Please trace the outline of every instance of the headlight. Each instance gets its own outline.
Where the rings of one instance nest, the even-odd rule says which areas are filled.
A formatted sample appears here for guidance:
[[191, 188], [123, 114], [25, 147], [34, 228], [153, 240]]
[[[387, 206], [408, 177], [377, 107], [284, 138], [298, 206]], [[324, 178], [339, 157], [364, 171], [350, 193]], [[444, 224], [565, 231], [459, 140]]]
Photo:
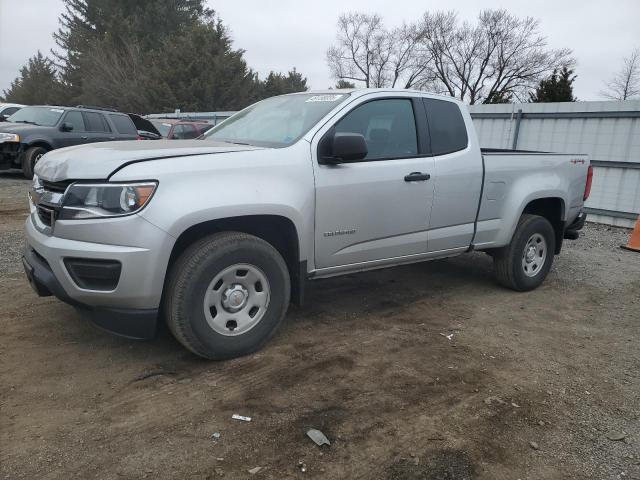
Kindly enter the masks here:
[[68, 187], [63, 199], [62, 206], [58, 219], [62, 220], [69, 219], [81, 219], [115, 217], [132, 214], [142, 209], [149, 201], [157, 187], [157, 182], [143, 182], [139, 183], [117, 184], [116, 183], [92, 184], [75, 183]]
[[0, 142], [20, 142], [20, 136], [16, 134], [8, 133], [0, 133]]

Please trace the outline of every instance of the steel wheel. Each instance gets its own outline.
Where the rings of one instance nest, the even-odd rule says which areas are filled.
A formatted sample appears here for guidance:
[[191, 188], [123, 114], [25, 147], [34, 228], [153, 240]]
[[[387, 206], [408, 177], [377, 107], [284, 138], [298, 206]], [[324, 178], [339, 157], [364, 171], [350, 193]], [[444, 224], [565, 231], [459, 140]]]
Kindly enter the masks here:
[[545, 263], [547, 256], [547, 244], [545, 239], [540, 233], [534, 233], [528, 240], [525, 246], [522, 256], [522, 268], [526, 276], [531, 277], [535, 277], [542, 269]]
[[204, 311], [206, 320], [210, 327], [217, 333], [228, 336], [235, 336], [243, 334], [250, 330], [260, 322], [268, 308], [270, 297], [270, 286], [265, 274], [256, 266], [248, 264], [235, 264], [218, 273], [210, 283], [207, 289], [204, 300]]

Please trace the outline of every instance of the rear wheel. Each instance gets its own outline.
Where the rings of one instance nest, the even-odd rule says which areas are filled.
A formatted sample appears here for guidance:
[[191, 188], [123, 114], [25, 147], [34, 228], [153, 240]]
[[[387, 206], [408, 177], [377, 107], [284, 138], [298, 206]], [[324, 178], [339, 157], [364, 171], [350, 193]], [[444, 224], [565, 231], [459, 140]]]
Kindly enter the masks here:
[[29, 147], [25, 152], [23, 157], [22, 166], [23, 175], [29, 179], [33, 178], [34, 170], [36, 164], [40, 159], [48, 151], [42, 147]]
[[209, 359], [227, 359], [248, 354], [256, 350], [272, 337], [283, 318], [288, 307], [290, 295], [290, 280], [287, 267], [282, 257], [274, 247], [258, 237], [238, 232], [223, 232], [207, 237], [190, 246], [177, 260], [171, 270], [165, 294], [165, 312], [167, 324], [177, 340], [194, 353]]
[[545, 279], [552, 265], [555, 249], [555, 236], [552, 224], [545, 218], [537, 215], [523, 214], [520, 220], [510, 244], [494, 251], [493, 255], [496, 274], [499, 284], [517, 291], [527, 291], [537, 288]]

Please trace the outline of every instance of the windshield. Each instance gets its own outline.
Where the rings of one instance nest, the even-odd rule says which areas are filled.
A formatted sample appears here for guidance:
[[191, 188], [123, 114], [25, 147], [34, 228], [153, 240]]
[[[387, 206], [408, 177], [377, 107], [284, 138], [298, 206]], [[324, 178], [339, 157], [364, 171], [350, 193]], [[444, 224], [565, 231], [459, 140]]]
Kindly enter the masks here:
[[12, 115], [7, 120], [8, 122], [33, 124], [41, 126], [53, 126], [57, 124], [64, 111], [63, 109], [51, 107], [24, 107]]
[[216, 126], [204, 134], [203, 139], [208, 140], [215, 140], [233, 143], [272, 147], [285, 147], [294, 143], [310, 130], [322, 117], [347, 98], [350, 94], [343, 93], [339, 94], [302, 94], [288, 95], [269, 98], [250, 106]]
[[166, 138], [169, 134], [172, 125], [169, 123], [165, 123], [161, 121], [155, 120], [151, 120], [150, 122], [154, 125], [161, 135]]

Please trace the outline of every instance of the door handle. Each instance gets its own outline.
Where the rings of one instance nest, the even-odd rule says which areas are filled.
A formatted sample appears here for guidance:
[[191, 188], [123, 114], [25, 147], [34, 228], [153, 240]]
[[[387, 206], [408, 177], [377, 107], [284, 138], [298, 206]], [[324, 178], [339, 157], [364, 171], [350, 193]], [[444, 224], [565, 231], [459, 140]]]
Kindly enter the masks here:
[[404, 177], [404, 181], [408, 182], [421, 181], [425, 181], [430, 179], [430, 174], [426, 173], [418, 172], [412, 172]]
[[88, 138], [88, 136], [82, 136], [81, 139], [83, 140], [87, 140]]

